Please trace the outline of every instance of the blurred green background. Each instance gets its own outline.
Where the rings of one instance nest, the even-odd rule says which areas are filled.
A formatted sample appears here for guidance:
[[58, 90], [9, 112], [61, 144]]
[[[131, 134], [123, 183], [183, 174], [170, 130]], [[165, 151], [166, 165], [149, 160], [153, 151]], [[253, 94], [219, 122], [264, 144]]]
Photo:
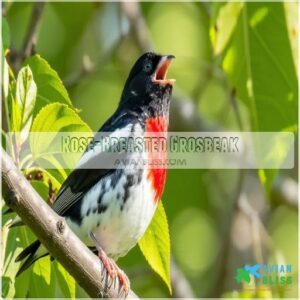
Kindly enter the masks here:
[[[177, 79], [171, 113], [171, 130], [190, 131], [276, 131], [289, 130], [297, 133], [298, 116], [296, 64], [297, 60], [298, 22], [298, 3], [292, 3], [141, 3], [123, 6], [118, 3], [45, 3], [39, 25], [35, 51], [45, 58], [62, 79], [75, 106], [80, 109], [80, 116], [96, 131], [115, 110], [125, 81], [130, 68], [138, 56], [151, 46], [158, 53], [175, 55], [176, 59], [172, 65], [168, 77]], [[298, 234], [297, 191], [298, 185], [297, 168], [290, 170], [261, 172], [242, 170], [169, 170], [163, 201], [169, 221], [171, 240], [171, 249], [175, 270], [181, 272], [183, 276], [172, 276], [174, 296], [180, 297], [179, 283], [185, 278], [189, 284], [193, 297], [298, 297]], [[236, 269], [247, 263], [252, 264], [257, 263], [292, 264], [293, 285], [287, 286], [267, 286], [264, 291], [252, 285], [252, 290], [234, 280]], [[125, 257], [118, 261], [131, 280], [132, 289], [141, 297], [169, 297], [168, 290], [161, 280], [148, 266], [137, 246]], [[32, 17], [33, 3], [4, 2], [4, 12], [10, 29], [11, 45], [9, 60], [14, 61], [14, 54], [21, 50], [26, 33]], [[78, 287], [77, 296], [84, 296], [84, 292]]]

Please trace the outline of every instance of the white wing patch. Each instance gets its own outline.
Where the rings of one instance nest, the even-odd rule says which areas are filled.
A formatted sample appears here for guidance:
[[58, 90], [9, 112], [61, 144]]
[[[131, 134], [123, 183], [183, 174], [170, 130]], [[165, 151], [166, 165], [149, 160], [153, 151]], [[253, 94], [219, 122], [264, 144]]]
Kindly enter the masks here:
[[[75, 168], [79, 168], [83, 166], [85, 164], [92, 158], [98, 155], [102, 152], [103, 145], [99, 143], [95, 143], [97, 144], [91, 149], [84, 153], [83, 155], [76, 165]], [[121, 129], [118, 129], [113, 132], [109, 135], [108, 136], [113, 139], [111, 139], [112, 143], [112, 145], [114, 145], [118, 142], [118, 138], [123, 137], [128, 137], [132, 136], [132, 129], [133, 125], [132, 124], [128, 124], [127, 126]]]

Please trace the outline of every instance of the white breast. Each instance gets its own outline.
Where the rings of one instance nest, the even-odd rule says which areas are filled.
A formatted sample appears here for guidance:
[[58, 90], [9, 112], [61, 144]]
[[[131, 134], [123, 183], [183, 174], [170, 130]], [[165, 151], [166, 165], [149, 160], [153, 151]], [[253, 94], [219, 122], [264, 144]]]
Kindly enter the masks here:
[[[94, 246], [89, 236], [89, 232], [93, 232], [102, 247], [107, 255], [115, 259], [126, 254], [131, 248], [135, 246], [146, 230], [152, 218], [156, 208], [156, 204], [154, 200], [154, 195], [151, 183], [147, 179], [147, 170], [143, 170], [142, 177], [139, 184], [136, 184], [128, 188], [128, 198], [124, 203], [123, 199], [125, 191], [124, 187], [126, 180], [128, 174], [132, 173], [132, 170], [124, 170], [124, 173], [114, 189], [109, 189], [104, 193], [101, 201], [102, 205], [107, 205], [107, 209], [102, 213], [99, 214], [97, 210], [97, 200], [104, 187], [101, 183], [97, 184], [83, 199], [83, 204], [81, 208], [81, 214], [86, 215], [89, 209], [89, 215], [83, 218], [81, 225], [79, 226], [70, 220], [67, 221], [74, 232], [89, 246]], [[110, 184], [109, 179], [106, 184]]]
[[[122, 210], [119, 201], [113, 200], [106, 212], [102, 217], [101, 224], [93, 230], [96, 236], [103, 248], [109, 256], [116, 258], [125, 255], [131, 248], [135, 246], [146, 230], [153, 216], [156, 206], [152, 189], [146, 177], [146, 171], [144, 171], [140, 184], [129, 188], [129, 196]], [[122, 187], [120, 186], [115, 188], [122, 191]]]
[[[68, 224], [77, 235], [89, 246], [94, 246], [88, 234], [92, 231], [107, 255], [115, 259], [126, 254], [131, 248], [135, 246], [146, 230], [152, 218], [156, 208], [155, 196], [151, 182], [147, 179], [148, 169], [141, 170], [139, 181], [131, 186], [127, 189], [125, 188], [127, 176], [136, 175], [138, 171], [131, 169], [124, 169], [117, 183], [114, 187], [111, 182], [111, 178], [108, 176], [95, 185], [82, 199], [81, 214], [84, 217], [80, 226], [67, 219]], [[97, 210], [99, 195], [103, 195], [101, 201], [101, 205], [105, 206], [106, 210], [100, 214]], [[124, 202], [124, 196], [127, 200]]]

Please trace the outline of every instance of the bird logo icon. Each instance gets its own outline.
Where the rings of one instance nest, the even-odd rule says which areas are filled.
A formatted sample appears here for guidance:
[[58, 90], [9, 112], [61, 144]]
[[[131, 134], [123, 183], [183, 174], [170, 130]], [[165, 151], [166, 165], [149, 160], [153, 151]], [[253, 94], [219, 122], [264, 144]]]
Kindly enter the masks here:
[[261, 276], [261, 275], [258, 271], [260, 267], [260, 264], [256, 264], [252, 266], [246, 265], [242, 268], [238, 268], [236, 271], [236, 276], [234, 277], [235, 279], [238, 283], [243, 282], [250, 283], [251, 278], [250, 275], [252, 275], [257, 278], [260, 278]]

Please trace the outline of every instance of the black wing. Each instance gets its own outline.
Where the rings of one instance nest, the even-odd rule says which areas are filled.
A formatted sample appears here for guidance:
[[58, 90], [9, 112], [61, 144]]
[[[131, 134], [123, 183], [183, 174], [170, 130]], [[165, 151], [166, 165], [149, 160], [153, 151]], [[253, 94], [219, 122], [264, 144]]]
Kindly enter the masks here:
[[62, 186], [53, 205], [52, 209], [60, 215], [64, 215], [67, 210], [84, 196], [84, 194], [96, 184], [100, 179], [113, 170], [107, 169], [81, 169], [83, 168], [72, 171]]
[[[60, 215], [63, 215], [76, 203], [98, 182], [105, 176], [112, 173], [116, 171], [116, 169], [96, 169], [92, 167], [96, 165], [102, 160], [109, 159], [106, 152], [104, 153], [99, 153], [93, 156], [89, 159], [77, 169], [73, 170], [63, 184], [52, 207], [54, 211]], [[113, 128], [116, 130], [124, 127], [129, 124], [133, 125], [138, 121], [135, 114], [125, 114], [119, 113], [117, 118], [113, 116], [103, 125], [99, 132], [109, 131], [109, 128]], [[89, 151], [87, 150], [85, 154]], [[115, 153], [114, 156], [115, 159]]]

